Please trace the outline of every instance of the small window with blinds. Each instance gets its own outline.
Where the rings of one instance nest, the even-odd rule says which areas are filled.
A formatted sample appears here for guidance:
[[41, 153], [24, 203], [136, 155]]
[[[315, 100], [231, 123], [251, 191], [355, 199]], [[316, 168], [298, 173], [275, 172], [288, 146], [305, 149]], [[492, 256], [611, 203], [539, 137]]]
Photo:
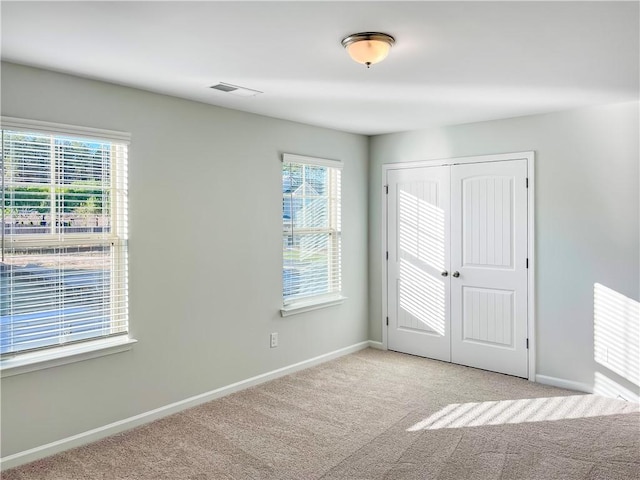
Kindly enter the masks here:
[[105, 135], [95, 136], [107, 132], [56, 125], [2, 118], [1, 195], [3, 199], [0, 276], [0, 353], [3, 358], [27, 352], [128, 333], [127, 258], [127, 142], [125, 133], [114, 139]]
[[284, 307], [313, 303], [320, 303], [341, 297], [341, 162], [337, 161], [287, 154], [283, 154], [282, 183], [283, 202], [282, 206], [283, 232], [283, 303]]

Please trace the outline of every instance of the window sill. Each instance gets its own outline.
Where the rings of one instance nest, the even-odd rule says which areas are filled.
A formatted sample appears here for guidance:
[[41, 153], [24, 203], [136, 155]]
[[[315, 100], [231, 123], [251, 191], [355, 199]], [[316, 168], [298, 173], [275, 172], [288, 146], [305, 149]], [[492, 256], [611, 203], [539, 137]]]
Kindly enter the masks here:
[[0, 378], [12, 376], [90, 359], [122, 352], [130, 350], [137, 340], [123, 336], [107, 339], [103, 339], [27, 353], [17, 355], [13, 358], [8, 358], [0, 361]]
[[281, 316], [284, 317], [319, 309], [341, 304], [348, 298], [341, 296], [328, 299], [324, 299], [308, 302], [301, 302], [285, 306], [280, 310]]

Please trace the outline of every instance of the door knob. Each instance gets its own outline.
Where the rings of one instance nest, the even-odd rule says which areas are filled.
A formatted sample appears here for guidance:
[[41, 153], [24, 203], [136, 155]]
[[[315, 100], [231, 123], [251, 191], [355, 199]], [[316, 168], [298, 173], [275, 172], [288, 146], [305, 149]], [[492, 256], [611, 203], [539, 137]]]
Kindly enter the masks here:
[[447, 277], [448, 275], [448, 271], [445, 270], [441, 272], [441, 274], [443, 277]]
[[460, 275], [461, 274], [457, 271], [455, 271], [452, 275], [453, 277], [458, 278]]

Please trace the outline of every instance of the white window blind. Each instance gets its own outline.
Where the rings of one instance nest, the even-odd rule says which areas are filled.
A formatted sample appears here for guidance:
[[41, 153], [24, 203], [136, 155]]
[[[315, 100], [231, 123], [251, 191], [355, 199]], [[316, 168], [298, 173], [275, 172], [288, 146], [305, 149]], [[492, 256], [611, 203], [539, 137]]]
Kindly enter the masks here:
[[4, 356], [76, 342], [128, 333], [127, 254], [127, 142], [120, 138], [109, 140], [107, 134], [91, 138], [78, 135], [83, 129], [73, 128], [73, 134], [53, 133], [57, 126], [50, 124], [13, 122], [2, 119], [2, 177], [1, 194], [3, 201], [0, 276], [0, 353]]
[[287, 305], [340, 296], [342, 287], [341, 276], [341, 162], [330, 160], [284, 154], [282, 168], [283, 216], [283, 305]]

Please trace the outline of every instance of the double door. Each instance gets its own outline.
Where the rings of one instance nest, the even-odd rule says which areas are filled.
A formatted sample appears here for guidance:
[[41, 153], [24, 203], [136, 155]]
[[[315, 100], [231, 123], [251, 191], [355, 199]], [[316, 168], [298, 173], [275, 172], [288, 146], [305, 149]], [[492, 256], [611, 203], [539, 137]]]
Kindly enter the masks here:
[[527, 378], [528, 369], [527, 310], [527, 159], [513, 160], [411, 168], [391, 169], [387, 171], [387, 311], [388, 315], [387, 344], [389, 349]]

